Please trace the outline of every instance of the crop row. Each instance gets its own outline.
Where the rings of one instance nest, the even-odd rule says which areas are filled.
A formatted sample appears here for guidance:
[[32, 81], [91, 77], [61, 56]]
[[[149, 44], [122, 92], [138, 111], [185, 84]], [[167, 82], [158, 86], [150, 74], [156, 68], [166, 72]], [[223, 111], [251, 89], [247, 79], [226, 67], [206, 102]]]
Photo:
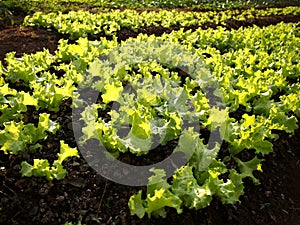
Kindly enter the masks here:
[[114, 0], [110, 1], [104, 0], [95, 0], [91, 1], [87, 0], [34, 0], [36, 1], [20, 0], [17, 1], [13, 0], [3, 0], [2, 5], [13, 11], [23, 10], [25, 12], [34, 12], [38, 11], [49, 12], [56, 12], [60, 11], [67, 12], [71, 10], [76, 10], [84, 8], [89, 9], [97, 10], [101, 10], [105, 8], [140, 8], [144, 9], [148, 7], [149, 8], [160, 8], [165, 7], [170, 8], [183, 7], [187, 9], [198, 9], [202, 10], [205, 9], [216, 10], [233, 9], [240, 8], [261, 7], [284, 6], [294, 4], [297, 2], [294, 0], [283, 1], [281, 0], [254, 0], [250, 1], [236, 0], [221, 0], [217, 1], [211, 0], [149, 0]]
[[138, 31], [138, 28], [152, 26], [156, 27], [160, 26], [164, 28], [168, 28], [174, 25], [179, 25], [183, 27], [200, 26], [209, 23], [222, 24], [231, 19], [242, 21], [249, 19], [257, 18], [262, 16], [279, 15], [298, 15], [300, 12], [300, 7], [288, 7], [284, 8], [273, 8], [258, 10], [253, 8], [242, 11], [238, 10], [229, 10], [217, 12], [216, 11], [200, 12], [179, 12], [175, 10], [170, 11], [166, 10], [150, 11], [138, 12], [134, 10], [129, 10], [119, 11], [121, 10], [106, 11], [96, 14], [85, 11], [72, 11], [66, 14], [60, 13], [53, 13], [45, 14], [41, 12], [37, 12], [31, 16], [25, 17], [25, 25], [34, 26], [39, 26], [47, 28], [52, 28], [63, 34], [67, 34], [70, 35], [70, 39], [76, 39], [80, 37], [85, 37], [88, 35], [99, 34], [102, 32], [109, 36], [114, 35], [122, 28], [130, 29], [134, 31]]

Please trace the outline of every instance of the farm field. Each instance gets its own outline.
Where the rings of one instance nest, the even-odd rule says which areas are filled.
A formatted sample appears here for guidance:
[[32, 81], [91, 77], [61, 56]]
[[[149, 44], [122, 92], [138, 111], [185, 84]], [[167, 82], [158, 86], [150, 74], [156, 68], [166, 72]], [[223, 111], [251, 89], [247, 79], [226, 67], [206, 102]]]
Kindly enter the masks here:
[[0, 224], [212, 224], [277, 224], [296, 225], [300, 219], [300, 121], [300, 53], [300, 4], [296, 1], [195, 1], [86, 1], [82, 0], [66, 1], [0, 1], [0, 220]]

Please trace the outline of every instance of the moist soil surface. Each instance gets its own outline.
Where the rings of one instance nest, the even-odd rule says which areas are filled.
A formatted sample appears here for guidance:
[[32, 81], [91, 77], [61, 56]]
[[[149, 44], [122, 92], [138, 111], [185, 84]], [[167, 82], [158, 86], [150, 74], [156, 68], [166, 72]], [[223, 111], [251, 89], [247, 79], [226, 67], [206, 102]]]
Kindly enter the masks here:
[[[296, 130], [293, 136], [283, 133], [279, 134], [280, 138], [274, 142], [274, 151], [266, 157], [262, 167], [264, 173], [255, 173], [256, 177], [260, 179], [261, 184], [256, 186], [249, 180], [244, 180], [245, 186], [245, 193], [240, 199], [242, 203], [233, 205], [223, 205], [218, 199], [214, 199], [209, 207], [196, 211], [183, 208], [183, 213], [179, 215], [172, 209], [168, 209], [168, 216], [164, 219], [140, 219], [135, 216], [131, 216], [127, 204], [129, 197], [137, 192], [140, 188], [125, 186], [111, 182], [102, 177], [89, 167], [82, 157], [70, 159], [63, 164], [68, 171], [67, 177], [60, 181], [54, 181], [51, 185], [46, 179], [33, 177], [29, 178], [21, 177], [20, 172], [20, 163], [25, 160], [32, 163], [33, 158], [45, 158], [50, 161], [56, 159], [59, 140], [64, 140], [72, 147], [76, 146], [72, 129], [71, 117], [70, 100], [66, 100], [61, 105], [59, 112], [51, 114], [51, 119], [60, 121], [62, 128], [56, 135], [51, 135], [45, 140], [40, 143], [44, 146], [44, 151], [31, 154], [27, 152], [17, 155], [6, 155], [0, 150], [0, 224], [63, 224], [67, 221], [76, 222], [80, 220], [85, 224], [167, 224], [202, 225], [206, 224], [223, 225], [231, 224], [252, 225], [274, 224], [279, 225], [298, 225], [300, 220], [300, 129]], [[25, 53], [33, 53], [47, 48], [52, 53], [56, 50], [59, 38], [66, 38], [53, 31], [39, 28], [15, 26], [7, 26], [0, 29], [0, 60], [5, 64], [4, 58], [6, 53], [14, 51], [18, 57]], [[236, 29], [242, 26], [251, 26], [255, 24], [259, 26], [265, 26], [283, 21], [288, 22], [299, 22], [299, 16], [272, 16], [240, 22], [231, 20], [227, 22], [226, 27]], [[139, 32], [150, 34], [160, 35], [164, 32], [169, 32], [181, 28], [177, 26], [169, 29], [149, 27], [141, 28]], [[123, 29], [118, 34], [118, 39], [122, 40], [138, 35], [132, 31]], [[35, 121], [38, 111], [28, 110], [26, 117], [28, 121]], [[215, 27], [217, 24], [206, 24], [202, 28]], [[247, 154], [241, 158], [248, 159]]]

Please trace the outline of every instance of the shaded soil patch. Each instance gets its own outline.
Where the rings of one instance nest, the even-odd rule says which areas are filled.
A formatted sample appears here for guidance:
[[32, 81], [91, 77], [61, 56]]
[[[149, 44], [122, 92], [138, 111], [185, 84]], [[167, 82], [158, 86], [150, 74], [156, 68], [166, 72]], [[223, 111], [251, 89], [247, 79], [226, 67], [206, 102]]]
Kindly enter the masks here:
[[21, 57], [25, 53], [34, 53], [38, 51], [42, 51], [45, 48], [49, 50], [52, 54], [57, 49], [58, 41], [62, 36], [52, 31], [48, 31], [37, 27], [24, 27], [17, 26], [13, 27], [6, 29], [0, 31], [0, 59], [4, 64], [4, 60], [6, 53], [15, 51], [17, 57]]

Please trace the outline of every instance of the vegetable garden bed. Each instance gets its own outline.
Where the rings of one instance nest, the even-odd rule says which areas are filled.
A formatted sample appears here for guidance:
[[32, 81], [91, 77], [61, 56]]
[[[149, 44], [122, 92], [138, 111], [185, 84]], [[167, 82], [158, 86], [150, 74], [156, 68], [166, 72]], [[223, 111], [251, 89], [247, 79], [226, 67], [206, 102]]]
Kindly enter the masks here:
[[[0, 31], [1, 67], [1, 92], [0, 173], [1, 189], [0, 224], [64, 224], [69, 221], [75, 224], [80, 221], [84, 224], [282, 224], [297, 224], [300, 218], [299, 183], [299, 148], [300, 144], [299, 117], [299, 8], [286, 9], [287, 14], [263, 16], [264, 9], [253, 19], [251, 13], [245, 13], [246, 18], [216, 16], [217, 20], [190, 23], [183, 14], [176, 24], [151, 22], [143, 26], [135, 23], [124, 25], [124, 18], [137, 16], [129, 10], [123, 19], [117, 19], [121, 14], [112, 14], [117, 23], [101, 24], [87, 24], [83, 21], [94, 14], [73, 14], [66, 24], [78, 24], [70, 29], [65, 26], [63, 17], [34, 14], [25, 20], [27, 24], [46, 28], [11, 26]], [[153, 77], [169, 77], [163, 82], [175, 88], [167, 89], [166, 97], [158, 96], [156, 100], [170, 102], [169, 96], [183, 96], [183, 86], [196, 111], [190, 110], [190, 116], [204, 108], [208, 111], [200, 120], [204, 127], [199, 133], [201, 139], [195, 138], [196, 132], [182, 130], [182, 136], [199, 146], [208, 142], [208, 134], [219, 126], [232, 131], [225, 134], [223, 142], [212, 160], [199, 155], [191, 159], [181, 171], [182, 178], [192, 176], [191, 180], [180, 179], [180, 172], [174, 177], [151, 186], [139, 188], [117, 184], [105, 179], [90, 167], [79, 152], [77, 158], [76, 143], [73, 131], [77, 125], [72, 120], [72, 110], [80, 92], [78, 84], [86, 81], [81, 79], [91, 74], [106, 83], [111, 79], [91, 70], [101, 64], [96, 60], [117, 46], [123, 45], [129, 48], [137, 39], [142, 43], [155, 40], [165, 42], [179, 43], [189, 49], [194, 49], [220, 84], [226, 108], [214, 109], [203, 101], [204, 96], [196, 79], [167, 65], [142, 64], [125, 69], [125, 74], [114, 74], [114, 84], [105, 86], [90, 84], [90, 88], [99, 89], [101, 96], [95, 106], [102, 120], [96, 121], [97, 125], [113, 123], [113, 114], [106, 113], [114, 109], [111, 104], [121, 100], [109, 90], [119, 90], [137, 82], [136, 77], [144, 78], [145, 84], [159, 85], [147, 78], [147, 67]], [[121, 161], [135, 165], [151, 164], [162, 160], [179, 146], [178, 151], [185, 152], [180, 146], [181, 140], [175, 127], [181, 117], [170, 109], [164, 111], [152, 105], [170, 125], [167, 129], [172, 138], [148, 154], [139, 157], [139, 145], [131, 143], [124, 147], [122, 138], [115, 136], [119, 142], [113, 147], [114, 140], [103, 127], [98, 129], [98, 137], [83, 128], [84, 140], [87, 144], [90, 139], [108, 140], [109, 150], [118, 154]], [[151, 124], [149, 132], [154, 133], [150, 114], [145, 114], [147, 118], [129, 117], [130, 130], [146, 141], [148, 132], [133, 130], [142, 124]], [[141, 108], [154, 103], [136, 96]], [[83, 127], [89, 127], [89, 116], [94, 114], [87, 109]], [[205, 190], [210, 191], [201, 196], [194, 193], [194, 189]], [[154, 218], [155, 215], [166, 215], [166, 218]], [[218, 120], [211, 115], [214, 111], [217, 115]], [[144, 191], [139, 200], [139, 190]], [[156, 180], [161, 172], [157, 171]], [[188, 185], [194, 186], [189, 191]], [[168, 14], [164, 11], [162, 18]], [[204, 169], [202, 164], [208, 164]]]

